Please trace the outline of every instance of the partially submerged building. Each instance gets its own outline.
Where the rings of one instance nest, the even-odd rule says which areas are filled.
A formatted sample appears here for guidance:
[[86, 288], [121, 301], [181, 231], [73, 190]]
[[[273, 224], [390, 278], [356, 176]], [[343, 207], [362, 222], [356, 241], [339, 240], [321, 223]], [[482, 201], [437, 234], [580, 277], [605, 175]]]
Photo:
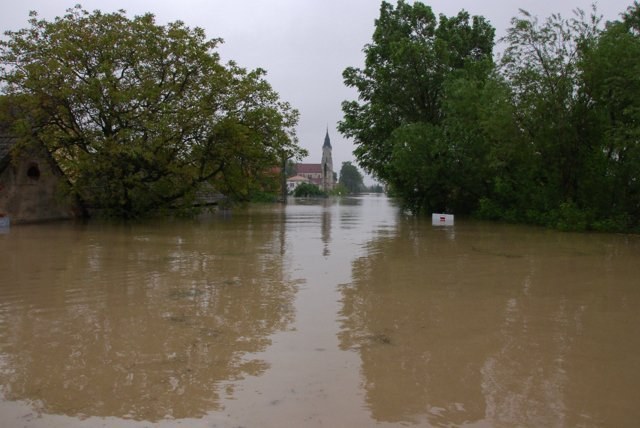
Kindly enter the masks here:
[[44, 147], [27, 149], [23, 148], [17, 149], [17, 139], [11, 135], [7, 126], [0, 125], [0, 216], [9, 218], [12, 223], [35, 222], [73, 218], [82, 213], [80, 204], [72, 198], [63, 195], [61, 187], [66, 179], [62, 171]]
[[301, 163], [296, 165], [296, 171], [297, 175], [306, 178], [311, 183], [316, 185], [322, 190], [326, 192], [333, 190], [336, 183], [335, 175], [333, 170], [332, 153], [332, 148], [327, 128], [327, 132], [324, 140], [321, 163], [317, 164]]
[[298, 186], [304, 183], [308, 183], [310, 182], [308, 178], [299, 175], [295, 175], [295, 176], [287, 178], [286, 182], [287, 186], [287, 192], [288, 194], [292, 194]]

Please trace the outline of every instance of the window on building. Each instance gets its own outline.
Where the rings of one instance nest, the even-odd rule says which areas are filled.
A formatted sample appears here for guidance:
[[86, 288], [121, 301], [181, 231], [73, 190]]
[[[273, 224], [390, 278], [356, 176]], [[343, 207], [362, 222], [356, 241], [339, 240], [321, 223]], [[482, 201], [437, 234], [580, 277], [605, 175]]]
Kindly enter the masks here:
[[40, 178], [40, 170], [37, 163], [33, 163], [29, 165], [29, 167], [27, 171], [27, 175], [29, 179], [36, 181]]

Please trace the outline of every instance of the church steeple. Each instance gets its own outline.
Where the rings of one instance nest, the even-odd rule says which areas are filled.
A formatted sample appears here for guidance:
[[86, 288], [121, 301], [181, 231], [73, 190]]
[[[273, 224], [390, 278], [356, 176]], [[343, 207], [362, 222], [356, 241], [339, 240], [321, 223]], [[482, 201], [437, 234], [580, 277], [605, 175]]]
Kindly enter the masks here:
[[332, 147], [331, 145], [329, 136], [328, 131], [328, 127], [327, 125], [326, 135], [324, 141], [323, 148], [327, 148], [331, 149]]
[[332, 149], [328, 132], [328, 125], [322, 151], [322, 159], [321, 163], [322, 175], [322, 190], [326, 192], [332, 190], [335, 184], [333, 169], [332, 154]]

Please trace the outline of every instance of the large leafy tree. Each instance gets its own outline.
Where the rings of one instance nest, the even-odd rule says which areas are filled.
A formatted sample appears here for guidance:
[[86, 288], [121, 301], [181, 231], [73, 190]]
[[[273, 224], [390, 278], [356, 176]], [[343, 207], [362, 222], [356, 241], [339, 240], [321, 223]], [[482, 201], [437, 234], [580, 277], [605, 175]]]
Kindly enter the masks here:
[[342, 163], [339, 176], [339, 183], [346, 188], [348, 192], [352, 194], [359, 193], [364, 189], [363, 176], [355, 165], [348, 161]]
[[461, 128], [453, 129], [447, 121], [447, 104], [448, 88], [454, 91], [462, 86], [452, 83], [461, 79], [472, 79], [480, 85], [491, 70], [494, 30], [484, 18], [470, 15], [464, 11], [453, 17], [440, 15], [438, 19], [429, 6], [416, 2], [412, 5], [400, 0], [395, 6], [386, 2], [382, 3], [371, 43], [365, 46], [365, 65], [364, 69], [348, 68], [343, 73], [346, 86], [357, 88], [359, 100], [343, 102], [344, 119], [338, 126], [344, 135], [353, 139], [356, 145], [354, 153], [358, 162], [368, 172], [388, 183], [412, 209], [452, 209], [469, 190], [465, 188], [468, 180], [454, 183], [451, 179], [473, 165], [467, 159], [472, 149], [466, 146], [475, 143], [471, 137], [453, 143]]
[[180, 21], [159, 26], [151, 13], [129, 19], [122, 10], [116, 13], [87, 12], [78, 6], [52, 21], [41, 20], [32, 11], [29, 28], [6, 33], [7, 39], [0, 41], [0, 77], [3, 91], [11, 100], [16, 132], [26, 141], [36, 141], [46, 146], [69, 178], [70, 191], [81, 196], [89, 205], [119, 217], [137, 217], [162, 208], [189, 205], [199, 187], [205, 182], [227, 195], [243, 198], [260, 182], [266, 170], [280, 163], [281, 156], [296, 157], [300, 152], [294, 132], [299, 113], [281, 100], [265, 79], [265, 72], [260, 69], [248, 71], [233, 63], [222, 65], [215, 50], [221, 39], [207, 40], [202, 29], [191, 29]]
[[504, 40], [507, 44], [500, 68], [500, 75], [494, 82], [496, 89], [488, 105], [492, 112], [481, 121], [489, 144], [488, 173], [490, 189], [481, 200], [479, 213], [484, 216], [543, 224], [564, 229], [586, 229], [628, 230], [637, 227], [640, 216], [640, 205], [638, 133], [638, 83], [640, 44], [634, 19], [639, 9], [637, 3], [627, 11], [622, 20], [609, 23], [603, 31], [595, 7], [590, 14], [577, 9], [570, 20], [554, 14], [542, 22], [524, 10], [513, 20]]
[[593, 159], [590, 165], [596, 180], [590, 180], [589, 192], [584, 193], [590, 208], [597, 213], [598, 217], [606, 219], [615, 227], [632, 228], [640, 225], [640, 82], [638, 78], [640, 74], [640, 5], [635, 1], [623, 15], [621, 20], [608, 23], [601, 35], [585, 47], [585, 51], [580, 64], [583, 77], [583, 88], [597, 119], [594, 131], [598, 138], [597, 155]]
[[505, 38], [507, 44], [501, 70], [511, 87], [515, 115], [514, 119], [523, 133], [525, 144], [533, 148], [533, 156], [530, 161], [534, 168], [533, 182], [525, 190], [533, 195], [532, 205], [527, 208], [539, 211], [551, 211], [563, 204], [577, 205], [586, 190], [581, 187], [590, 173], [585, 168], [598, 145], [593, 136], [589, 100], [581, 89], [581, 75], [579, 63], [584, 47], [597, 38], [599, 18], [594, 14], [588, 17], [578, 9], [576, 17], [565, 19], [558, 15], [553, 15], [541, 23], [527, 12], [521, 10], [521, 17], [514, 18]]

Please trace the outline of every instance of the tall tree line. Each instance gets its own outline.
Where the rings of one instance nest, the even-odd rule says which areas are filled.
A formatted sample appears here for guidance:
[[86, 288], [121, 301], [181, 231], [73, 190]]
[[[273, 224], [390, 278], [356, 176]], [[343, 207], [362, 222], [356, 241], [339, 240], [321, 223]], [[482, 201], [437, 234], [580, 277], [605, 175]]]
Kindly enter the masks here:
[[401, 0], [395, 6], [383, 1], [371, 43], [366, 44], [364, 68], [347, 68], [343, 73], [345, 84], [358, 90], [359, 100], [343, 102], [344, 118], [338, 129], [354, 140], [356, 161], [369, 173], [386, 182], [413, 212], [445, 211], [502, 220], [540, 224], [563, 229], [640, 230], [640, 67], [640, 7], [636, 1], [616, 21], [603, 23], [595, 8], [587, 13], [578, 9], [571, 19], [553, 15], [542, 21], [523, 10], [513, 19], [503, 42], [505, 47], [500, 59], [494, 60], [495, 31], [485, 18], [462, 11], [452, 17], [436, 16], [430, 7], [418, 2], [411, 5]]

